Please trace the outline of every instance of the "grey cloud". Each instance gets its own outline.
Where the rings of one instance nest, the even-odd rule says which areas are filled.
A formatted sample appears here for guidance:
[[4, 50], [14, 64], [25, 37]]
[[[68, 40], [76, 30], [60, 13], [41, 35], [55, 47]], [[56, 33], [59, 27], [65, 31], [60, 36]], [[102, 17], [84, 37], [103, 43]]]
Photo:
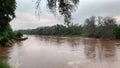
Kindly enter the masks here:
[[85, 5], [81, 3], [79, 6], [79, 8], [75, 14], [74, 12], [73, 18], [74, 16], [74, 21], [77, 22], [83, 23], [84, 19], [90, 16], [94, 16], [92, 15], [99, 16], [115, 16], [120, 14], [120, 8], [119, 10], [120, 2], [119, 0], [114, 0], [116, 1], [112, 0], [109, 2], [109, 1], [104, 3], [104, 1], [97, 2], [91, 3], [87, 3], [89, 4]]

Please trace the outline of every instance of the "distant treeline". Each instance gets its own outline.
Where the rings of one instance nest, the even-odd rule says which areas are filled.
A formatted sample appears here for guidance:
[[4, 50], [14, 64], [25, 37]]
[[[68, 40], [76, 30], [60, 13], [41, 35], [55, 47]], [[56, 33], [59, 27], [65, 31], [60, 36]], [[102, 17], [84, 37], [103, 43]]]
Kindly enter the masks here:
[[57, 25], [52, 26], [40, 27], [35, 29], [21, 30], [18, 31], [24, 34], [28, 34], [41, 35], [81, 35], [83, 33], [82, 30], [82, 26], [80, 25], [75, 24], [77, 25], [73, 25], [73, 24], [68, 27], [63, 25], [57, 24]]
[[101, 38], [107, 38], [111, 39], [115, 38], [119, 39], [120, 37], [120, 25], [117, 24], [116, 19], [115, 19], [112, 17], [105, 17], [97, 16], [99, 17], [91, 16], [91, 17], [86, 19], [84, 23], [84, 25], [75, 24], [71, 24], [68, 26], [58, 24], [53, 26], [44, 27], [40, 27], [35, 29], [21, 30], [18, 31], [24, 33], [22, 34], [26, 34], [41, 35], [77, 35], [90, 37]]

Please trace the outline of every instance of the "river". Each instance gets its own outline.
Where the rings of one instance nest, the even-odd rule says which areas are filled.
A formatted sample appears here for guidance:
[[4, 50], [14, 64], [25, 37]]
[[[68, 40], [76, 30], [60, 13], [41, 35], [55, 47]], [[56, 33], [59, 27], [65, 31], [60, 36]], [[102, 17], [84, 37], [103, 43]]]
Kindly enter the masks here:
[[118, 40], [111, 40], [99, 39], [89, 38], [74, 36], [66, 36], [68, 37], [60, 36], [41, 36], [29, 35], [27, 40], [20, 42], [18, 42], [14, 43], [14, 46], [8, 48], [4, 47], [0, 47], [0, 56], [1, 56], [6, 59], [11, 66], [13, 68], [120, 68], [120, 46], [119, 46], [120, 41]]

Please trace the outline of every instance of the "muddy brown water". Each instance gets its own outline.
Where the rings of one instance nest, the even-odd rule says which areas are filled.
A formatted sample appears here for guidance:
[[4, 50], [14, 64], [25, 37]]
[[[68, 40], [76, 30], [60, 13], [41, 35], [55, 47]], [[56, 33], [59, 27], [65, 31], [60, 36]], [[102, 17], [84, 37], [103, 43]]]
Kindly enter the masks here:
[[6, 59], [7, 59], [8, 63], [10, 64], [12, 68], [120, 68], [120, 41], [118, 40], [103, 40], [91, 38], [86, 38], [74, 36], [70, 36], [66, 37], [62, 36], [36, 36], [32, 35], [34, 36], [27, 36], [30, 38], [26, 40], [21, 42], [16, 42], [13, 47], [8, 48], [2, 47], [0, 47], [0, 56]]

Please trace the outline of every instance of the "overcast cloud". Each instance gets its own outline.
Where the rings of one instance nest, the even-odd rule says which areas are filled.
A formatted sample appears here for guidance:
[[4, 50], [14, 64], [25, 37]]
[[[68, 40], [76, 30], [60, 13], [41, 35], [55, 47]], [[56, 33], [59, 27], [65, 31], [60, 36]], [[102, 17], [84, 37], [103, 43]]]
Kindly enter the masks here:
[[[35, 16], [35, 4], [34, 0], [17, 0], [17, 4], [16, 17], [11, 23], [11, 25], [14, 30], [23, 29], [29, 29], [36, 28], [40, 26], [50, 26], [56, 24], [64, 24], [63, 20], [59, 18], [54, 17], [51, 13], [48, 12], [48, 9], [46, 9], [45, 2], [45, 0], [43, 0], [43, 2], [41, 4], [41, 10], [40, 19]], [[119, 23], [120, 21], [120, 7], [119, 9], [120, 4], [120, 0], [80, 0], [80, 5], [79, 3], [77, 11], [73, 13], [73, 22], [76, 23], [83, 24], [85, 19], [91, 16], [112, 16], [116, 18]]]

